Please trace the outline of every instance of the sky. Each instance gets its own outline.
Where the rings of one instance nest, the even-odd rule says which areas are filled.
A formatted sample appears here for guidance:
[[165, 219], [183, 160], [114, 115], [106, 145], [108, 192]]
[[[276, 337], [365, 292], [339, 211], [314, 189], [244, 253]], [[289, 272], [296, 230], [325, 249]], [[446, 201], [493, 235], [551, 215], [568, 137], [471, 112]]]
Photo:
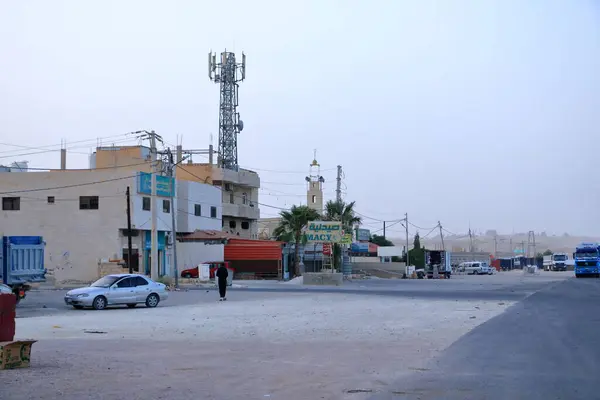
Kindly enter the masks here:
[[[185, 148], [208, 148], [211, 138], [217, 146], [219, 89], [208, 77], [207, 53], [227, 50], [247, 54], [247, 75], [239, 90], [239, 109], [245, 127], [238, 140], [240, 166], [259, 171], [262, 183], [259, 202], [276, 207], [305, 203], [305, 181], [315, 148], [325, 182], [325, 199], [335, 197], [335, 167], [343, 166], [344, 201], [355, 201], [367, 228], [380, 229], [383, 220], [393, 221], [408, 213], [412, 232], [436, 226], [438, 219], [449, 232], [494, 229], [506, 233], [532, 230], [554, 234], [600, 235], [600, 183], [595, 176], [600, 120], [600, 3], [592, 0], [397, 0], [245, 1], [211, 2], [188, 0], [18, 1], [0, 0], [0, 165], [26, 159], [35, 168], [58, 168], [60, 141], [67, 141], [69, 168], [87, 168], [88, 155], [96, 144], [136, 144], [126, 133], [142, 129], [157, 131], [170, 147], [181, 141]], [[261, 206], [261, 216], [276, 216], [277, 208]]]

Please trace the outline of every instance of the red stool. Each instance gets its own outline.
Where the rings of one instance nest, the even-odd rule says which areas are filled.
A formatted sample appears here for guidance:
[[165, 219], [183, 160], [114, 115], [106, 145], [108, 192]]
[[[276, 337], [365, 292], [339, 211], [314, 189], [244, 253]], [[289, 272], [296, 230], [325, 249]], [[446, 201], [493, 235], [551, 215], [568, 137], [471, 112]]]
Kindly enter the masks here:
[[15, 326], [16, 310], [16, 296], [12, 294], [0, 294], [0, 342], [8, 342], [13, 341], [15, 334], [16, 324]]

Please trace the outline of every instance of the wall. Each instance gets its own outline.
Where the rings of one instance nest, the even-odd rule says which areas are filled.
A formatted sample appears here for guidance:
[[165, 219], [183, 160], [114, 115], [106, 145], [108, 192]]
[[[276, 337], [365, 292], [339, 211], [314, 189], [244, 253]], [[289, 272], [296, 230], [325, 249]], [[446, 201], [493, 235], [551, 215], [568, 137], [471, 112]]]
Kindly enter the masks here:
[[202, 242], [177, 242], [177, 247], [178, 269], [180, 274], [184, 269], [192, 268], [203, 262], [214, 261], [224, 261], [224, 244], [205, 244]]
[[116, 167], [127, 168], [129, 166], [135, 170], [145, 170], [146, 166], [141, 164], [148, 162], [147, 167], [149, 172], [151, 167], [150, 162], [150, 148], [143, 146], [102, 146], [97, 148], [94, 154], [95, 164], [95, 168], [103, 168]]
[[[178, 217], [177, 228], [178, 232], [193, 232], [196, 230], [221, 230], [222, 226], [222, 215], [221, 190], [217, 187], [211, 185], [181, 180], [177, 181], [177, 194], [179, 198]], [[195, 216], [195, 204], [201, 205], [201, 216]], [[217, 207], [217, 214], [216, 218], [211, 218], [211, 207]]]
[[[151, 210], [143, 210], [143, 198], [146, 197], [150, 198], [150, 195], [136, 193], [137, 189], [133, 189], [131, 194], [132, 204], [131, 209], [132, 229], [151, 230], [151, 217], [152, 213]], [[172, 200], [168, 197], [164, 197], [156, 196], [154, 207], [157, 207], [157, 230], [162, 231], [172, 231], [172, 218], [171, 214], [173, 206], [170, 204], [169, 213], [163, 212], [163, 200]], [[177, 205], [177, 201], [175, 198], [175, 208]]]
[[[135, 178], [118, 179], [133, 175], [131, 171], [109, 170], [96, 171], [73, 171], [69, 170], [49, 172], [0, 173], [0, 193], [12, 190], [29, 190], [43, 188], [53, 188], [48, 190], [12, 194], [21, 199], [20, 211], [0, 211], [0, 233], [7, 235], [42, 235], [47, 244], [45, 251], [45, 265], [49, 272], [48, 278], [57, 282], [89, 282], [96, 279], [99, 259], [120, 258], [121, 246], [118, 229], [126, 229], [126, 211], [125, 190], [127, 186], [135, 188]], [[99, 210], [79, 210], [79, 196], [99, 196]], [[119, 179], [102, 183], [73, 187], [66, 186], [111, 180]], [[47, 196], [55, 196], [54, 204], [48, 204]], [[2, 197], [12, 196], [5, 193]]]
[[262, 218], [258, 220], [257, 225], [258, 238], [266, 240], [273, 238], [273, 232], [279, 225], [282, 219], [278, 217], [272, 218]]

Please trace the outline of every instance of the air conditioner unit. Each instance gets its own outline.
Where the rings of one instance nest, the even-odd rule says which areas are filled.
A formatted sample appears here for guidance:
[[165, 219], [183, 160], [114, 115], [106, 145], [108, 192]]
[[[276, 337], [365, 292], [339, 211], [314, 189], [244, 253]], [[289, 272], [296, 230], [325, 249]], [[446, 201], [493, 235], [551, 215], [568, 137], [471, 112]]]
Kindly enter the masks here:
[[165, 240], [166, 246], [172, 246], [173, 244], [173, 240], [172, 235], [167, 233], [166, 235], [165, 233]]

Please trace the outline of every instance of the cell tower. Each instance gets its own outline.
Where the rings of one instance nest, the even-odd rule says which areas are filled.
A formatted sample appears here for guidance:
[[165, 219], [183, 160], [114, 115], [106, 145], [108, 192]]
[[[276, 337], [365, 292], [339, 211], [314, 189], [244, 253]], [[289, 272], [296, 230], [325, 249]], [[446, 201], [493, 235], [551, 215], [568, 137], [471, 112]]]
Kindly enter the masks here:
[[246, 56], [242, 52], [242, 62], [237, 64], [235, 53], [225, 51], [220, 54], [220, 61], [217, 63], [216, 53], [209, 52], [208, 57], [209, 78], [216, 83], [220, 84], [219, 136], [218, 163], [219, 167], [238, 171], [237, 135], [243, 130], [244, 125], [237, 111], [238, 101], [238, 83], [245, 79]]

